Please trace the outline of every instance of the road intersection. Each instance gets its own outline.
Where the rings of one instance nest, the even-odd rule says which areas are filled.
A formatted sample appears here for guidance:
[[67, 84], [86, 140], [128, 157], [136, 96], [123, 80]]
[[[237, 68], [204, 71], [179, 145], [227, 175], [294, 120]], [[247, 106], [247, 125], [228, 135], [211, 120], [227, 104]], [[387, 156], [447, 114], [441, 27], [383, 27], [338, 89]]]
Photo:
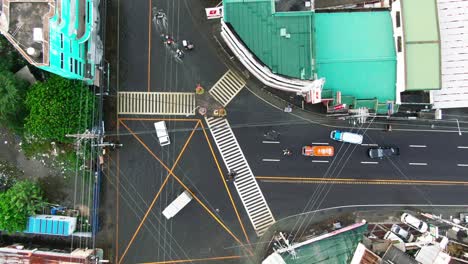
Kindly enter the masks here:
[[[369, 123], [353, 126], [347, 121], [331, 119], [317, 113], [307, 113], [295, 108], [291, 114], [283, 112], [284, 103], [264, 95], [260, 87], [254, 88], [255, 81], [248, 79], [241, 73], [236, 73], [246, 81], [246, 87], [234, 92], [235, 97], [226, 99], [229, 125], [275, 219], [279, 219], [306, 211], [335, 206], [379, 204], [443, 204], [468, 205], [466, 193], [468, 189], [468, 141], [464, 132], [461, 137], [451, 122], [432, 127], [426, 123], [412, 123], [396, 120], [393, 132], [383, 132], [383, 125], [389, 120], [369, 119]], [[150, 115], [134, 111], [117, 115], [116, 134], [124, 147], [108, 158], [107, 178], [115, 190], [115, 263], [243, 263], [253, 253], [257, 236], [236, 185], [224, 180], [229, 168], [205, 120], [200, 116]], [[202, 1], [153, 1], [119, 2], [119, 39], [118, 78], [115, 92], [192, 93], [198, 83], [210, 89], [228, 70], [230, 62], [213, 37], [215, 23], [204, 21]], [[165, 10], [167, 17], [167, 29], [177, 40], [188, 39], [195, 43], [197, 49], [178, 63], [159, 39], [160, 30], [153, 23], [153, 7]], [[166, 220], [160, 212], [185, 189], [189, 191], [195, 199], [171, 220]], [[359, 146], [340, 143], [330, 140], [329, 135], [334, 126], [365, 134], [364, 144]], [[365, 151], [374, 145], [396, 145], [400, 148], [401, 156], [380, 160], [370, 160]], [[306, 144], [335, 146], [336, 155], [331, 158], [302, 157], [299, 150]], [[172, 144], [162, 149], [159, 145], [154, 131], [153, 122], [166, 120]], [[265, 140], [264, 133], [269, 130], [279, 131], [281, 135], [278, 140]], [[291, 149], [293, 154], [290, 158], [282, 155], [283, 148]], [[461, 122], [462, 130], [466, 130], [466, 123]], [[143, 97], [141, 102], [152, 103]]]

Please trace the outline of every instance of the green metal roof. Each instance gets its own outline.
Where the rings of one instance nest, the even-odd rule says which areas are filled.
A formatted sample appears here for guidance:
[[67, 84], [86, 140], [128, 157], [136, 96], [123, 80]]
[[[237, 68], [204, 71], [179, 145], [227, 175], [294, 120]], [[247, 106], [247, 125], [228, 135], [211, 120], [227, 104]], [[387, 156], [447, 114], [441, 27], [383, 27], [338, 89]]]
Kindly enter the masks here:
[[435, 0], [402, 0], [402, 11], [405, 47], [406, 81], [406, 90], [417, 90], [440, 89], [441, 85], [440, 39], [439, 35], [437, 6]]
[[254, 54], [275, 73], [302, 79], [313, 79], [313, 68], [312, 64], [313, 52], [312, 30], [313, 26], [313, 12], [281, 12], [275, 13], [274, 1], [270, 0], [223, 0], [224, 12], [224, 18], [225, 22], [230, 23], [240, 38], [251, 51]]
[[281, 255], [284, 261], [288, 264], [301, 264], [305, 263], [310, 264], [321, 263], [334, 264], [349, 263], [353, 256], [358, 243], [362, 241], [363, 235], [367, 230], [367, 224], [364, 225], [337, 235], [308, 244], [294, 250], [297, 252], [297, 258], [293, 258], [289, 253], [282, 253]]
[[380, 101], [395, 100], [396, 86], [396, 56], [393, 38], [392, 20], [388, 11], [377, 11], [379, 12], [316, 13], [315, 18], [316, 60], [318, 77], [326, 77], [325, 88], [335, 91], [341, 91], [343, 95], [352, 95], [359, 99], [365, 99], [376, 98]]

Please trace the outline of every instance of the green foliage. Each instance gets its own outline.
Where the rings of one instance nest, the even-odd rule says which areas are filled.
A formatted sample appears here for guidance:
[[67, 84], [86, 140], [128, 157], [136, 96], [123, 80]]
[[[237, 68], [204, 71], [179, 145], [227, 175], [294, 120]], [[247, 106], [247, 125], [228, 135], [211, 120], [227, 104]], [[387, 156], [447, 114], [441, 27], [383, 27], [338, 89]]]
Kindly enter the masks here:
[[83, 133], [92, 123], [92, 119], [95, 103], [94, 95], [81, 83], [62, 78], [57, 76], [53, 76], [45, 82], [39, 82], [33, 85], [27, 94], [26, 105], [30, 111], [29, 115], [26, 119], [25, 129], [39, 139], [52, 140], [60, 142], [72, 142], [72, 139], [66, 138], [65, 134]]
[[4, 161], [0, 161], [0, 191], [5, 191], [5, 190], [10, 188], [17, 180], [19, 178], [23, 176], [23, 172], [19, 170], [19, 169], [8, 162]]
[[24, 124], [25, 117], [27, 116], [27, 110], [25, 106], [26, 91], [29, 85], [28, 83], [24, 81], [17, 78], [11, 72], [5, 71], [0, 71], [0, 123], [17, 132], [21, 132]]
[[19, 70], [24, 66], [28, 64], [27, 63], [20, 55], [17, 51], [5, 37], [1, 36], [0, 37], [0, 71], [6, 71], [15, 72]]
[[16, 183], [10, 189], [3, 193], [0, 193], [0, 230], [4, 230], [10, 232], [23, 231], [26, 227], [28, 217], [35, 214], [38, 211], [45, 205], [42, 192], [38, 185], [34, 182], [25, 180]]

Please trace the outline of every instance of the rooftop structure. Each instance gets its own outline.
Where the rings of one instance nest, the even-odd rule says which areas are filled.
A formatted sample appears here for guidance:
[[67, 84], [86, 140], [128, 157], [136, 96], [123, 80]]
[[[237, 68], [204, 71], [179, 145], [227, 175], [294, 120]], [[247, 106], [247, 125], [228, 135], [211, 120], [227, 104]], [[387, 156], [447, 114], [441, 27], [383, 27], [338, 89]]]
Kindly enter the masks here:
[[435, 108], [445, 108], [468, 107], [468, 13], [468, 0], [437, 0], [438, 13], [439, 17], [439, 24], [441, 43], [442, 89], [432, 92], [433, 104]]
[[0, 19], [0, 31], [13, 45], [28, 62], [35, 66], [67, 78], [84, 80], [92, 83], [94, 72], [94, 64], [100, 59], [93, 55], [95, 45], [99, 40], [92, 37], [97, 25], [97, 9], [98, 0], [78, 0], [74, 1], [62, 0], [1, 0], [2, 11]]
[[349, 263], [351, 260], [358, 245], [362, 240], [364, 234], [367, 230], [367, 224], [363, 223], [357, 223], [329, 233], [312, 238], [300, 243], [294, 244], [288, 248], [285, 248], [277, 251], [271, 255], [262, 262], [264, 264], [280, 264], [278, 263], [292, 264], [307, 263], [311, 264], [318, 263]]
[[309, 11], [303, 12], [275, 12], [275, 2], [271, 0], [255, 0], [251, 1], [237, 0], [224, 0], [223, 4], [225, 11], [224, 21], [232, 26], [238, 36], [255, 56], [273, 72], [279, 74], [301, 79], [313, 79], [313, 37], [312, 33], [313, 25], [313, 17], [314, 13]]
[[316, 44], [316, 53], [317, 75], [326, 79], [324, 89], [329, 89], [335, 92], [340, 90], [343, 95], [352, 95], [359, 99], [372, 99], [376, 98], [380, 101], [394, 101], [396, 97], [395, 83], [396, 77], [396, 56], [393, 44], [393, 38], [390, 14], [388, 11], [377, 11], [375, 12], [348, 12], [326, 13], [315, 13], [315, 20], [314, 37]]

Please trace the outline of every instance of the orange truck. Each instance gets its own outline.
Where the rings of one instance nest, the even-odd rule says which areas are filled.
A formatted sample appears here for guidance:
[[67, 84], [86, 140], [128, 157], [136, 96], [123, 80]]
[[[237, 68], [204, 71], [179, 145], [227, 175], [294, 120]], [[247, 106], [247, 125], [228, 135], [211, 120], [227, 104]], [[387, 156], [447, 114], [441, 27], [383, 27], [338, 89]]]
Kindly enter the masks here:
[[307, 156], [325, 156], [330, 157], [334, 155], [334, 147], [332, 146], [304, 146], [302, 149], [302, 155]]

